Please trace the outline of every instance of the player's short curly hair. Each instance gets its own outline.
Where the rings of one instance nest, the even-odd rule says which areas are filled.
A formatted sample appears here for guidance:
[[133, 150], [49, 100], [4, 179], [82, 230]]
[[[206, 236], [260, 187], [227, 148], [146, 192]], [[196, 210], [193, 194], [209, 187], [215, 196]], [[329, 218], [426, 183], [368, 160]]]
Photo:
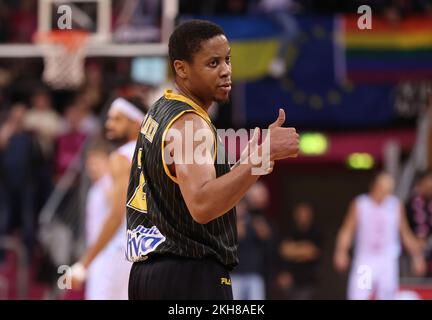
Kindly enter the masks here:
[[174, 64], [173, 66], [175, 60], [183, 60], [188, 62], [192, 62], [194, 54], [200, 50], [202, 42], [219, 35], [224, 35], [224, 32], [222, 28], [216, 24], [205, 20], [191, 20], [179, 25], [173, 32], [170, 37], [168, 46], [169, 52], [170, 65], [174, 75], [175, 75]]

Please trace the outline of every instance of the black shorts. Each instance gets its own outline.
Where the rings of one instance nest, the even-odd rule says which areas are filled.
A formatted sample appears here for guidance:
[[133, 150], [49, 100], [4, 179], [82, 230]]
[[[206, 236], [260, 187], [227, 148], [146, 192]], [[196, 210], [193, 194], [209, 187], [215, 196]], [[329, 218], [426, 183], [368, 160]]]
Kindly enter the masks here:
[[180, 299], [195, 300], [200, 299], [213, 300], [233, 300], [231, 281], [228, 270], [221, 264], [210, 258], [200, 259], [196, 259], [173, 256], [150, 256], [146, 261], [133, 263], [130, 274], [129, 283], [129, 300], [142, 300], [147, 299], [156, 300], [165, 299], [176, 300]]

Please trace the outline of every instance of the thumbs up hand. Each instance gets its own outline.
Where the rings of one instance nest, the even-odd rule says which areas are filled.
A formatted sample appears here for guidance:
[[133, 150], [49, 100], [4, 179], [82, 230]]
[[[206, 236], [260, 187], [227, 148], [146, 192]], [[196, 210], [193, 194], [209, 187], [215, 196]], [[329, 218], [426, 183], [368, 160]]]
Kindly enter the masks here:
[[282, 127], [285, 121], [285, 111], [283, 109], [279, 109], [279, 112], [278, 117], [274, 123], [270, 124], [268, 128], [270, 129], [278, 127]]
[[269, 139], [270, 147], [270, 159], [271, 161], [283, 159], [290, 157], [297, 157], [299, 150], [299, 136], [297, 133], [295, 128], [290, 128], [282, 127], [285, 121], [285, 113], [283, 109], [279, 109], [279, 114], [277, 120], [268, 126], [269, 131], [266, 140]]

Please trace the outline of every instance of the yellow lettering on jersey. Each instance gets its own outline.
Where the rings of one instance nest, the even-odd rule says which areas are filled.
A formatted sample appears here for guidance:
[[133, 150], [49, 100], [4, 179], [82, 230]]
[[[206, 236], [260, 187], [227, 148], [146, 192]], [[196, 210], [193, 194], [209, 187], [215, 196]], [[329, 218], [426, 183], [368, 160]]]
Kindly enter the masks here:
[[156, 121], [152, 119], [152, 121], [149, 127], [148, 131], [145, 136], [148, 141], [152, 142], [157, 129], [159, 125]]
[[155, 134], [159, 125], [151, 116], [147, 115], [143, 122], [140, 132], [143, 134], [148, 141], [152, 142]]
[[149, 119], [149, 115], [147, 114], [144, 119], [141, 126], [141, 131], [140, 129], [141, 134], [145, 135], [145, 134], [148, 129], [149, 123], [150, 125]]
[[144, 187], [146, 183], [145, 181], [144, 174], [141, 172], [139, 180], [139, 185], [136, 189], [130, 200], [128, 201], [127, 206], [128, 207], [143, 213], [147, 213], [147, 205], [146, 194], [144, 191]]
[[142, 155], [142, 148], [139, 148], [137, 158], [137, 167], [140, 171], [142, 167], [142, 159], [141, 161]]
[[231, 279], [230, 279], [223, 277], [221, 279], [221, 284], [231, 286]]

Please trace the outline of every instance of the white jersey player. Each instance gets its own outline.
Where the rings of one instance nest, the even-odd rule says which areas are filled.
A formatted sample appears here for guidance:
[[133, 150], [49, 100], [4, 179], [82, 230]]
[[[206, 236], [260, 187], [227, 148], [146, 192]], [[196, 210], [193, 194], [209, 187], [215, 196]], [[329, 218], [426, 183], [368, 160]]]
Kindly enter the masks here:
[[404, 207], [397, 197], [392, 194], [394, 187], [394, 180], [388, 173], [380, 173], [375, 179], [369, 193], [356, 197], [352, 202], [346, 218], [337, 237], [334, 261], [336, 269], [341, 272], [346, 270], [349, 265], [349, 250], [354, 239], [355, 244], [352, 264], [349, 277], [347, 298], [356, 300], [373, 298], [387, 300], [394, 299], [399, 288], [399, 272], [400, 238], [413, 259], [412, 264], [414, 273], [419, 275], [425, 272], [425, 264], [420, 244], [411, 232], [407, 223]]
[[[96, 194], [90, 194], [87, 210], [106, 211], [105, 218], [99, 217], [100, 230], [92, 243], [78, 262], [72, 266], [72, 287], [76, 289], [81, 287], [89, 272], [92, 279], [88, 282], [87, 298], [104, 300], [109, 299], [128, 299], [128, 280], [131, 265], [124, 256], [126, 241], [125, 210], [126, 196], [133, 155], [141, 123], [144, 117], [144, 111], [133, 104], [122, 98], [118, 98], [111, 104], [106, 125], [108, 139], [123, 142], [122, 146], [110, 154], [108, 162], [108, 177], [104, 177], [96, 186]], [[94, 221], [88, 226], [92, 228], [99, 223]], [[100, 207], [96, 202], [98, 197], [100, 202]], [[89, 211], [88, 215], [98, 214]], [[106, 208], [107, 200], [109, 204], [109, 209]], [[95, 261], [96, 265], [92, 266]]]

